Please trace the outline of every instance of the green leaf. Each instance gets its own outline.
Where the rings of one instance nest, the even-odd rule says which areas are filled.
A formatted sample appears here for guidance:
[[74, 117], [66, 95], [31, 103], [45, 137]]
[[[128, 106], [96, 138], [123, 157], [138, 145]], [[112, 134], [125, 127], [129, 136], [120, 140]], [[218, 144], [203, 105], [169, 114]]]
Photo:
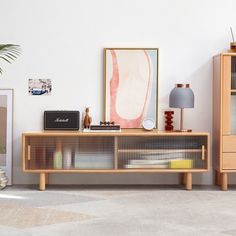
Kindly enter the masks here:
[[[0, 44], [0, 59], [1, 59], [8, 63], [12, 63], [10, 62], [14, 60], [21, 54], [21, 50], [19, 45], [9, 44]], [[2, 74], [2, 70], [0, 66], [0, 74]]]
[[12, 60], [16, 59], [18, 57], [13, 54], [9, 53], [8, 53], [4, 55], [3, 56], [8, 58]]
[[2, 56], [0, 56], [0, 58], [4, 60], [9, 63], [11, 63], [11, 61]]

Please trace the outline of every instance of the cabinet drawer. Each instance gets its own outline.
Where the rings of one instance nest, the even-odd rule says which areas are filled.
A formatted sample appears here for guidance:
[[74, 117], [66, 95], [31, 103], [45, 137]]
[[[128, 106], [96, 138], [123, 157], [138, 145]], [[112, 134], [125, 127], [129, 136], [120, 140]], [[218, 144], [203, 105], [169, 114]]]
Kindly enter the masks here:
[[223, 158], [222, 162], [223, 166], [223, 169], [236, 169], [236, 153], [223, 153]]
[[223, 152], [236, 152], [236, 136], [223, 136]]

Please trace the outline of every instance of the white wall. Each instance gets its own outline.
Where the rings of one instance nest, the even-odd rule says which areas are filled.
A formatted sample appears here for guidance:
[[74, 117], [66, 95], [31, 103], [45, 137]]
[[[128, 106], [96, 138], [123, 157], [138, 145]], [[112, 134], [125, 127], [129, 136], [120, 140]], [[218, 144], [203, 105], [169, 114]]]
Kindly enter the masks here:
[[[163, 128], [163, 111], [168, 108], [168, 96], [175, 83], [180, 82], [190, 83], [195, 95], [196, 102], [194, 109], [185, 110], [185, 127], [201, 131], [211, 131], [212, 101], [212, 57], [216, 54], [227, 50], [231, 40], [229, 26], [234, 27], [236, 32], [236, 0], [228, 0], [121, 0], [117, 1], [107, 0], [37, 0], [0, 0], [0, 43], [13, 43], [21, 45], [23, 52], [19, 59], [10, 65], [4, 64], [4, 73], [0, 80], [0, 88], [14, 88], [15, 95], [14, 106], [14, 153], [13, 180], [15, 184], [23, 184], [34, 183], [38, 182], [38, 176], [21, 173], [21, 133], [25, 131], [41, 130], [43, 126], [43, 111], [51, 109], [78, 109], [82, 111], [85, 106], [90, 106], [93, 114], [93, 119], [96, 123], [102, 119], [103, 104], [102, 49], [106, 47], [156, 47], [160, 48], [159, 84], [160, 88], [159, 103], [160, 110], [159, 119], [160, 128]], [[78, 175], [60, 175], [52, 176], [51, 183], [143, 183], [178, 183], [177, 175], [158, 175], [154, 174], [130, 175]], [[53, 89], [52, 96], [39, 97], [27, 95], [28, 78], [51, 78], [53, 82]], [[212, 184], [212, 173], [196, 175], [194, 182], [200, 184]]]

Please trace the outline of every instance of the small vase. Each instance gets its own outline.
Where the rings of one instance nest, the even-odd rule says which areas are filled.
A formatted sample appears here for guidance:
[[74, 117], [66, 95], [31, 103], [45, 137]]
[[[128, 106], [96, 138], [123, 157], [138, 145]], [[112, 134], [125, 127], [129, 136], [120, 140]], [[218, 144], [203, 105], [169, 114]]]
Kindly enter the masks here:
[[62, 169], [62, 152], [60, 151], [55, 151], [54, 154], [53, 163], [54, 169]]
[[65, 147], [63, 150], [63, 168], [66, 169], [70, 169], [72, 166], [72, 152], [70, 147]]
[[55, 150], [53, 156], [53, 165], [54, 169], [62, 169], [62, 163], [63, 165], [62, 160], [62, 143], [60, 139], [59, 138], [56, 142], [56, 145]]

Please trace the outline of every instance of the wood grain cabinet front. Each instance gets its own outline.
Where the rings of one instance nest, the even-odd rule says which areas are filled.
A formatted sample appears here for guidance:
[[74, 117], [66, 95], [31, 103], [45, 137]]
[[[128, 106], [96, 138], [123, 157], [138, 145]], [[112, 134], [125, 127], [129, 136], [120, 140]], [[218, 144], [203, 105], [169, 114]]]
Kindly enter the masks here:
[[223, 53], [214, 57], [214, 65], [213, 92], [213, 155], [214, 159], [213, 163], [216, 170], [216, 184], [221, 185], [222, 190], [227, 190], [228, 186], [228, 174], [231, 173], [236, 172], [236, 104], [236, 53], [229, 52], [227, 53]]
[[236, 152], [236, 136], [232, 135], [226, 135], [228, 136], [223, 136], [223, 150], [221, 151], [226, 152]]
[[40, 173], [40, 189], [44, 191], [46, 182], [47, 175], [54, 173], [132, 173], [153, 173], [158, 172], [165, 173], [180, 173], [186, 181], [184, 183], [189, 191], [192, 187], [192, 173], [205, 172], [209, 170], [210, 162], [209, 137], [209, 133], [183, 133], [148, 131], [129, 131], [131, 130], [114, 133], [97, 133], [69, 132], [31, 132], [23, 134], [22, 149], [23, 172]]
[[222, 163], [223, 169], [228, 170], [236, 169], [236, 153], [223, 153]]

